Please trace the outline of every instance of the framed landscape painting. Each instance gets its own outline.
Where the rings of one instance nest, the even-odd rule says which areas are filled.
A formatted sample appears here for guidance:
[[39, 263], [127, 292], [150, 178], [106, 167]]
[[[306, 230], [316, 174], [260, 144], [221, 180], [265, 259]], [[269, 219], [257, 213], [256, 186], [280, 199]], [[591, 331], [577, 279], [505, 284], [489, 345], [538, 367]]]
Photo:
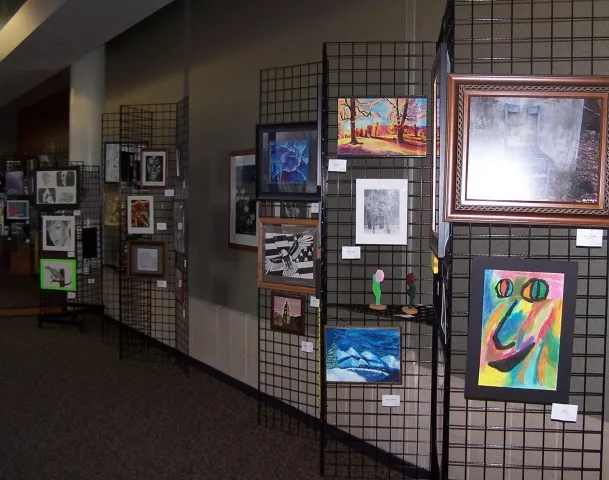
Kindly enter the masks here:
[[391, 245], [407, 245], [408, 215], [408, 179], [356, 179], [356, 244]]
[[472, 276], [470, 297], [465, 394], [466, 398], [489, 400], [536, 403], [568, 403], [569, 396], [578, 266], [576, 262], [488, 257], [474, 257], [472, 264]]
[[258, 200], [295, 200], [310, 201], [319, 200], [318, 175], [319, 157], [317, 123], [313, 122], [306, 123], [267, 125], [257, 125], [256, 164], [257, 168], [256, 177], [257, 190], [256, 195]]
[[80, 167], [68, 167], [62, 168], [46, 167], [36, 169], [34, 186], [35, 202], [36, 208], [42, 211], [72, 209], [78, 209], [80, 200], [79, 181]]
[[229, 153], [230, 182], [229, 189], [229, 248], [257, 251], [257, 224], [256, 179], [256, 152], [254, 148], [249, 150], [233, 151]]
[[258, 287], [295, 292], [315, 294], [316, 290], [315, 275], [315, 263], [318, 241], [318, 221], [307, 219], [259, 218], [258, 271]]
[[609, 84], [607, 77], [589, 77], [452, 75], [448, 79], [449, 92], [448, 117], [448, 157], [446, 191], [446, 220], [460, 221], [597, 226], [609, 226], [607, 127]]
[[77, 272], [75, 259], [58, 259], [44, 258], [40, 260], [40, 288], [44, 290], [56, 290], [68, 292], [75, 292], [77, 289]]
[[304, 313], [304, 303], [306, 300], [304, 297], [285, 294], [273, 293], [271, 301], [272, 314], [270, 324], [271, 330], [302, 335], [305, 335], [305, 331], [306, 327]]
[[427, 97], [375, 97], [373, 98], [338, 98], [338, 143], [337, 154], [341, 156], [389, 157], [405, 156], [412, 157], [425, 157], [427, 152]]
[[397, 327], [351, 327], [325, 326], [325, 375], [327, 383], [387, 383], [396, 384], [401, 383], [401, 329]]
[[451, 63], [446, 43], [442, 43], [438, 49], [435, 62], [432, 71], [433, 113], [433, 127], [432, 178], [431, 185], [432, 189], [431, 200], [430, 247], [438, 258], [444, 258], [450, 231], [448, 222], [444, 220], [446, 169], [446, 146], [447, 124], [446, 120], [447, 98], [447, 77], [451, 67]]

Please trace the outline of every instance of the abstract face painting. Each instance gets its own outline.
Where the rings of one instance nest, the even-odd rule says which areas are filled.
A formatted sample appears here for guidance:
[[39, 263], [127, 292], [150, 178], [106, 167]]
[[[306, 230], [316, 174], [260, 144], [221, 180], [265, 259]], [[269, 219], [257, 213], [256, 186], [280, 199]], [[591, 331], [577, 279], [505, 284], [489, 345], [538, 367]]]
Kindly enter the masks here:
[[485, 273], [484, 284], [479, 384], [492, 387], [525, 388], [549, 390], [555, 391], [557, 386], [562, 319], [563, 312], [564, 274], [558, 273], [529, 272], [487, 269]]
[[466, 397], [544, 403], [559, 402], [568, 396], [577, 274], [577, 264], [568, 262], [476, 257], [474, 261], [470, 309], [470, 322], [468, 332], [468, 349], [466, 383]]

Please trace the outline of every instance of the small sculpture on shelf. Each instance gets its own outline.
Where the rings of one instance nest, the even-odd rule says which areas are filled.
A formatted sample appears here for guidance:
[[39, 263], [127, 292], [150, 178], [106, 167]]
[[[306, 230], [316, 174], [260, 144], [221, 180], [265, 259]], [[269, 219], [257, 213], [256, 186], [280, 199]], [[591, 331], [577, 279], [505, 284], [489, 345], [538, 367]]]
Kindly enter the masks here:
[[415, 280], [416, 280], [414, 273], [411, 272], [407, 274], [406, 280], [407, 284], [406, 294], [408, 295], [408, 305], [402, 308], [402, 311], [407, 314], [413, 315], [418, 313], [418, 309], [414, 306], [415, 302], [416, 291], [417, 291]]
[[387, 306], [381, 304], [381, 283], [384, 279], [384, 271], [379, 269], [372, 275], [372, 290], [375, 297], [375, 303], [369, 305], [370, 308], [376, 310], [386, 310]]

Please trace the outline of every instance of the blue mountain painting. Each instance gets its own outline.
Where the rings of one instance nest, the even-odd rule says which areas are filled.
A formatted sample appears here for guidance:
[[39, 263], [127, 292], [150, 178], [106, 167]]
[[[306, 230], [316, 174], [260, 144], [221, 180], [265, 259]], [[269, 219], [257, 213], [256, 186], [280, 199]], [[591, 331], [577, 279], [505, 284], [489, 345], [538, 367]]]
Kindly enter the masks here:
[[270, 183], [275, 184], [284, 183], [294, 184], [307, 183], [309, 179], [309, 150], [308, 141], [302, 141], [274, 141], [270, 142]]
[[399, 328], [326, 327], [326, 378], [327, 382], [362, 383], [399, 383], [401, 379], [401, 332]]

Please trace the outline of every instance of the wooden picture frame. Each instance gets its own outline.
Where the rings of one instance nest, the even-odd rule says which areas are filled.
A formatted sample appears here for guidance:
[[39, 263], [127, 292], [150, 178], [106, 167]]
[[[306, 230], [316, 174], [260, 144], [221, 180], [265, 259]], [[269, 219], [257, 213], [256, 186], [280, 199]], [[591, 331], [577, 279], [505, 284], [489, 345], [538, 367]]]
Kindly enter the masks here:
[[438, 49], [432, 72], [432, 149], [431, 210], [430, 233], [430, 247], [437, 258], [444, 258], [448, 241], [450, 236], [450, 224], [444, 220], [445, 201], [446, 163], [447, 146], [446, 142], [447, 130], [447, 98], [448, 90], [447, 86], [448, 74], [451, 68], [451, 62], [446, 43], [441, 43]]
[[[229, 248], [256, 252], [258, 248], [257, 232], [259, 209], [256, 199], [256, 149], [243, 149], [229, 152]], [[248, 178], [251, 174], [252, 178]]]
[[271, 307], [270, 326], [271, 330], [286, 333], [301, 335], [306, 335], [306, 320], [305, 313], [306, 297], [297, 295], [293, 295], [284, 293], [272, 292], [271, 299]]
[[319, 225], [317, 219], [259, 218], [258, 235], [258, 287], [284, 291], [312, 294], [316, 294], [316, 272], [315, 261], [318, 257]]
[[164, 188], [167, 186], [168, 172], [168, 149], [142, 148], [141, 150], [140, 167], [140, 186], [143, 188]]
[[574, 262], [498, 257], [473, 257], [472, 268], [471, 293], [469, 297], [469, 323], [467, 335], [467, 351], [465, 389], [465, 397], [473, 399], [535, 403], [569, 403], [569, 391], [577, 290], [578, 263]]
[[316, 122], [305, 122], [301, 123], [257, 125], [256, 130], [257, 139], [256, 144], [256, 200], [278, 200], [319, 201], [321, 196], [321, 190], [319, 186], [319, 163], [318, 126]]
[[577, 226], [608, 226], [609, 222], [607, 135], [607, 108], [609, 93], [609, 77], [456, 75], [450, 73], [448, 81], [448, 157], [446, 191], [446, 220], [453, 221], [570, 225]]
[[[167, 246], [166, 242], [137, 240], [127, 240], [127, 275], [130, 277], [151, 277], [160, 278], [164, 277], [166, 273], [167, 251]], [[156, 269], [152, 269], [154, 263], [154, 255], [150, 257], [149, 267], [145, 268], [141, 265], [142, 258], [137, 253], [139, 249], [156, 250]]]

